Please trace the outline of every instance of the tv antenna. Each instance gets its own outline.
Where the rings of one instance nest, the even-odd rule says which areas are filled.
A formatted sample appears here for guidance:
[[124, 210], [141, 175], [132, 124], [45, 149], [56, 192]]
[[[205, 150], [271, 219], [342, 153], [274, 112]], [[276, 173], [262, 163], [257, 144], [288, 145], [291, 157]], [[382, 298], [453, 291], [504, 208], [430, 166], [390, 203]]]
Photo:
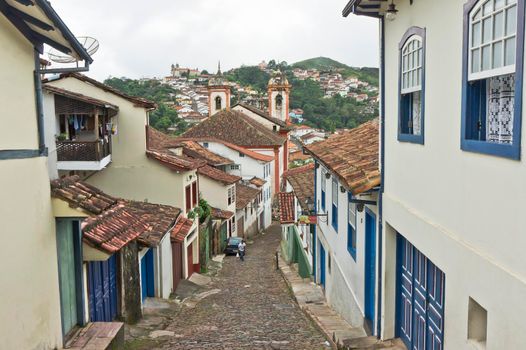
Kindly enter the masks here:
[[[70, 55], [62, 53], [62, 52], [55, 49], [56, 48], [51, 48], [48, 52], [48, 56], [50, 60], [56, 63], [63, 63], [61, 64], [69, 63], [73, 63], [78, 62], [78, 59]], [[82, 46], [86, 49], [87, 53], [91, 56], [98, 51], [99, 47], [99, 43], [97, 39], [87, 36], [76, 37], [77, 39]]]

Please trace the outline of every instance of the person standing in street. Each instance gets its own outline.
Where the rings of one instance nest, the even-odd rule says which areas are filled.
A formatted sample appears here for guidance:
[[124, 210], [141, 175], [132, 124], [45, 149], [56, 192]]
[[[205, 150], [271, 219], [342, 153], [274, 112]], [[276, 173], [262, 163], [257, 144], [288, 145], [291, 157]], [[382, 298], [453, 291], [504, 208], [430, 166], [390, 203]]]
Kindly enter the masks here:
[[238, 248], [239, 256], [241, 261], [244, 261], [245, 252], [246, 248], [246, 245], [245, 240], [243, 240], [239, 243]]

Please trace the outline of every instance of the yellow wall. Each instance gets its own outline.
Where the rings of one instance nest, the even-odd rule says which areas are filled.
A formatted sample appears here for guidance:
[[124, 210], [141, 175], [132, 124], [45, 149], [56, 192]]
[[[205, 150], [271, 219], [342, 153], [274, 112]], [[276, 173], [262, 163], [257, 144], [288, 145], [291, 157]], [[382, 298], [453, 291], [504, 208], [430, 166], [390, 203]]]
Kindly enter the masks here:
[[87, 83], [74, 78], [67, 78], [51, 82], [50, 84], [62, 88], [106, 101], [119, 106], [119, 114], [112, 119], [117, 126], [118, 134], [112, 137], [112, 162], [108, 167], [88, 178], [88, 182], [112, 195], [130, 199], [170, 205], [180, 208], [184, 208], [184, 187], [196, 179], [196, 171], [189, 171], [180, 173], [169, 169], [161, 165], [156, 161], [147, 158], [145, 153], [146, 147], [146, 138], [145, 129], [147, 117], [147, 111], [141, 107], [135, 107], [132, 102]]
[[[14, 160], [0, 160], [0, 173], [2, 177], [0, 184], [1, 197], [4, 201], [0, 208], [1, 235], [0, 255], [3, 267], [0, 276], [0, 285], [2, 289], [0, 301], [0, 330], [1, 348], [10, 349], [43, 349], [60, 348], [62, 343], [58, 275], [55, 232], [55, 223], [51, 207], [49, 178], [47, 168], [47, 157]], [[0, 149], [38, 149], [38, 139], [33, 76], [34, 64], [34, 52], [32, 46], [0, 14], [0, 41], [2, 48], [0, 52]]]

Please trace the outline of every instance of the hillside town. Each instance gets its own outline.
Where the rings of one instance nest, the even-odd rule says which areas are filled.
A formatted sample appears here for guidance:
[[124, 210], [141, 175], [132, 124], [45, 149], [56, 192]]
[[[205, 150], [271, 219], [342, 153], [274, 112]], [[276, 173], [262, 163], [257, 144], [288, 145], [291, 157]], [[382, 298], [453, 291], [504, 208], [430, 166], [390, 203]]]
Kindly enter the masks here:
[[[218, 64], [215, 73], [174, 64], [165, 78], [142, 78], [143, 85], [152, 81], [169, 88], [169, 99], [159, 103], [145, 96], [129, 93], [90, 76], [91, 67], [105, 64], [95, 39], [76, 36], [47, 0], [0, 0], [0, 40], [7, 48], [1, 51], [0, 84], [3, 126], [0, 130], [0, 187], [4, 203], [0, 208], [4, 236], [0, 336], [0, 349], [62, 349], [85, 350], [126, 349], [362, 349], [366, 350], [525, 349], [526, 275], [522, 234], [526, 219], [520, 209], [526, 194], [521, 144], [525, 20], [525, 0], [445, 0], [397, 1], [350, 0], [342, 10], [347, 22], [365, 16], [379, 23], [379, 86], [339, 68], [304, 68], [262, 61], [255, 67], [269, 76], [264, 90], [238, 82]], [[323, 90], [323, 98], [351, 99], [380, 114], [355, 126], [325, 130], [310, 125], [307, 110], [294, 107], [294, 80], [315, 82]], [[151, 123], [152, 115], [163, 107], [175, 112], [188, 128], [180, 131], [175, 123], [160, 131]], [[442, 55], [444, 45], [452, 45], [460, 54]], [[449, 25], [436, 17], [438, 7]], [[514, 190], [497, 190], [505, 184]]]

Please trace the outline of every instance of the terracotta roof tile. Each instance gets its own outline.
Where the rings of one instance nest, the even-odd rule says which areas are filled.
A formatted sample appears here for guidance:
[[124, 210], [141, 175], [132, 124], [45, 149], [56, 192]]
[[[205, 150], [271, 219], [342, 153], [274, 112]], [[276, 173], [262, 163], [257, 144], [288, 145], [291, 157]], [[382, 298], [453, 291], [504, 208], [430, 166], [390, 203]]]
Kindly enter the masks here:
[[342, 134], [333, 136], [326, 140], [305, 146], [305, 149], [321, 162], [332, 172], [337, 175], [344, 186], [351, 191], [354, 196], [380, 185], [381, 179], [379, 167], [379, 126], [378, 117]]
[[289, 170], [283, 174], [284, 179], [285, 179], [289, 182], [293, 189], [294, 194], [298, 199], [299, 203], [303, 210], [308, 211], [308, 208], [306, 202], [308, 198], [314, 200], [314, 163], [312, 163], [307, 165]]
[[294, 198], [294, 194], [292, 192], [288, 193], [284, 192], [280, 192], [278, 195], [278, 199], [280, 211], [280, 220], [281, 224], [287, 224], [295, 222]]
[[81, 182], [79, 176], [73, 176], [55, 180], [51, 182], [51, 193], [52, 197], [58, 198], [68, 202], [69, 206], [75, 209], [80, 209], [91, 215], [97, 215], [117, 204], [118, 198], [108, 195], [99, 189], [84, 182]]
[[262, 187], [266, 182], [266, 181], [262, 179], [257, 177], [254, 177], [250, 180], [249, 181], [250, 183], [258, 187]]
[[169, 151], [159, 151], [147, 150], [146, 154], [148, 158], [153, 159], [159, 162], [163, 165], [173, 170], [179, 171], [183, 171], [194, 170], [207, 163], [204, 161], [196, 160], [192, 158], [184, 156], [178, 156]]
[[181, 145], [183, 148], [183, 153], [191, 157], [205, 160], [209, 165], [214, 166], [219, 166], [233, 164], [235, 163], [233, 161], [225, 157], [223, 157], [213, 152], [202, 146], [198, 142], [191, 140], [187, 140], [185, 141], [181, 141]]
[[262, 154], [232, 143], [213, 137], [198, 137], [194, 138], [190, 137], [182, 137], [178, 139], [182, 141], [189, 140], [199, 142], [215, 142], [223, 144], [227, 147], [244, 154], [245, 155], [259, 161], [268, 162], [275, 160], [273, 156]]
[[171, 240], [180, 243], [184, 242], [185, 237], [189, 234], [193, 224], [192, 220], [181, 217], [177, 222], [171, 232]]
[[291, 152], [289, 155], [289, 161], [302, 161], [304, 160], [311, 159], [313, 158], [309, 155], [303, 153], [303, 151], [299, 150], [300, 151]]
[[239, 111], [229, 110], [231, 111], [221, 111], [205, 120], [201, 123], [193, 127], [182, 135], [185, 138], [205, 138], [210, 137], [219, 139], [240, 146], [250, 147], [267, 146], [280, 146], [284, 144], [286, 139], [274, 132], [269, 130], [265, 127]]
[[224, 210], [218, 208], [212, 207], [211, 209], [211, 213], [212, 217], [226, 220], [231, 218], [234, 214], [234, 213], [230, 211]]
[[240, 103], [235, 104], [232, 108], [239, 106], [244, 108], [268, 120], [275, 124], [276, 124], [283, 128], [287, 128], [288, 126], [285, 122], [279, 119], [275, 118], [271, 116], [266, 112], [255, 107], [244, 103], [238, 102]]
[[241, 180], [241, 177], [229, 174], [221, 170], [215, 168], [208, 165], [204, 165], [198, 169], [198, 174], [205, 176], [209, 178], [223, 183], [228, 185], [233, 184]]
[[262, 189], [258, 189], [254, 188], [241, 184], [237, 183], [236, 186], [236, 209], [242, 209], [244, 208], [258, 196]]

